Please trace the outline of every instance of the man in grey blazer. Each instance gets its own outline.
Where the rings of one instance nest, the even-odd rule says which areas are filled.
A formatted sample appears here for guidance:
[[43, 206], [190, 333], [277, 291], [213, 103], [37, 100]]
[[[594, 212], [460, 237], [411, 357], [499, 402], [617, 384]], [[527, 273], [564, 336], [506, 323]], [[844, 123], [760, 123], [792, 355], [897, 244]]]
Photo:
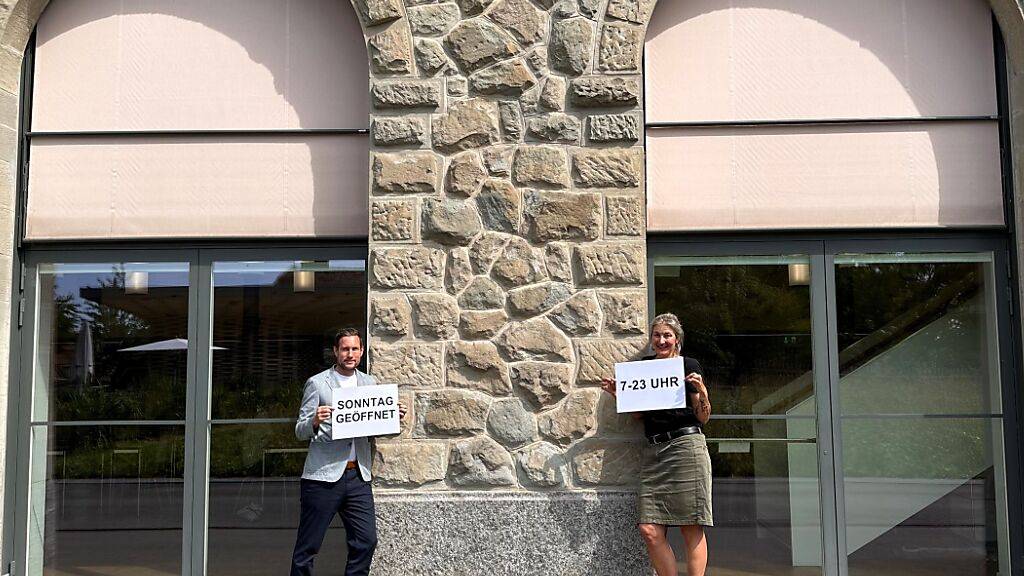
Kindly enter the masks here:
[[[376, 385], [375, 378], [357, 370], [365, 350], [358, 329], [344, 328], [335, 335], [333, 350], [336, 362], [333, 367], [307, 379], [294, 434], [299, 438], [310, 442], [300, 483], [300, 519], [292, 561], [291, 576], [312, 576], [315, 560], [334, 514], [339, 515], [345, 527], [348, 550], [345, 576], [364, 576], [368, 574], [377, 540], [373, 496], [371, 486], [371, 444], [367, 437], [334, 441], [331, 437], [331, 418], [333, 390], [340, 387]], [[399, 417], [404, 419], [406, 406], [399, 402]]]

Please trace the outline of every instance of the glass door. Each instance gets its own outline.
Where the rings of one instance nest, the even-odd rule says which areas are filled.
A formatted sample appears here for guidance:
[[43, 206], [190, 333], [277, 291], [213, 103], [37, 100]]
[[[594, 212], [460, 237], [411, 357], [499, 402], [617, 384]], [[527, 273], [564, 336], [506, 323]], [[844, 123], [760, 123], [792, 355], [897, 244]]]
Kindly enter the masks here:
[[967, 576], [1009, 574], [1008, 530], [1005, 479], [999, 304], [993, 252], [970, 253], [841, 253], [834, 255], [834, 392], [837, 398], [841, 462], [841, 501], [846, 560], [849, 575], [879, 576], [950, 573]]
[[21, 382], [31, 382], [20, 391], [19, 464], [20, 524], [16, 537], [23, 573], [43, 575], [86, 574], [133, 574], [176, 575], [182, 573], [183, 545], [189, 511], [187, 420], [191, 360], [188, 343], [192, 331], [190, 254], [151, 251], [147, 253], [94, 254], [81, 258], [65, 254], [31, 259], [27, 302], [32, 302], [22, 340]]
[[[655, 313], [671, 312], [678, 315], [685, 331], [683, 354], [701, 362], [710, 388], [715, 415], [705, 428], [712, 460], [715, 526], [710, 533], [710, 572], [726, 574], [805, 575], [823, 574], [824, 558], [819, 466], [817, 381], [815, 367], [812, 281], [812, 258], [806, 254], [774, 256], [655, 257], [653, 269]], [[678, 551], [682, 542], [673, 542]]]

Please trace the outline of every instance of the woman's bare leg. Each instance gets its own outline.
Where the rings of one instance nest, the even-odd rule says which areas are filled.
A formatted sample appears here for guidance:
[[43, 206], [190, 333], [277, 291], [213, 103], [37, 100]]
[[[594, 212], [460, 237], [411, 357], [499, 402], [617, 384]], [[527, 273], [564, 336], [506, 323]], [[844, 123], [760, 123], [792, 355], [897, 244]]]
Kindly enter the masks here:
[[703, 527], [699, 525], [680, 526], [686, 547], [686, 554], [687, 576], [704, 576], [706, 568], [708, 555], [707, 544]]
[[638, 525], [642, 537], [647, 547], [650, 559], [658, 576], [678, 576], [676, 559], [667, 538], [667, 527], [663, 525], [642, 523]]

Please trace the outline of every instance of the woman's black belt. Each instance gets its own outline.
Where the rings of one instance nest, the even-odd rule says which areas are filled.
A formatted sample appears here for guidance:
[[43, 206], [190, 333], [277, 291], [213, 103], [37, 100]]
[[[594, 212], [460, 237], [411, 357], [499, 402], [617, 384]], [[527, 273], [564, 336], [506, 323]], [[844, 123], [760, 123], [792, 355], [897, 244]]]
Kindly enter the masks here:
[[649, 436], [647, 438], [650, 444], [657, 444], [667, 442], [683, 436], [702, 433], [700, 426], [686, 426], [678, 429]]

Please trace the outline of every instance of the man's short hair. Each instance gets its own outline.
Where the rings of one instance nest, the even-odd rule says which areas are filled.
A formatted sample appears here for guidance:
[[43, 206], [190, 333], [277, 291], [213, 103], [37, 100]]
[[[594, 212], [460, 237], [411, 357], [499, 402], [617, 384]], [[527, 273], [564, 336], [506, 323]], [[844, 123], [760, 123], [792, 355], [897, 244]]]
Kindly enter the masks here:
[[340, 344], [340, 342], [343, 337], [349, 337], [354, 336], [359, 338], [361, 348], [363, 345], [362, 338], [360, 333], [358, 329], [351, 327], [343, 328], [336, 333], [334, 337], [334, 343], [333, 345], [336, 349]]

